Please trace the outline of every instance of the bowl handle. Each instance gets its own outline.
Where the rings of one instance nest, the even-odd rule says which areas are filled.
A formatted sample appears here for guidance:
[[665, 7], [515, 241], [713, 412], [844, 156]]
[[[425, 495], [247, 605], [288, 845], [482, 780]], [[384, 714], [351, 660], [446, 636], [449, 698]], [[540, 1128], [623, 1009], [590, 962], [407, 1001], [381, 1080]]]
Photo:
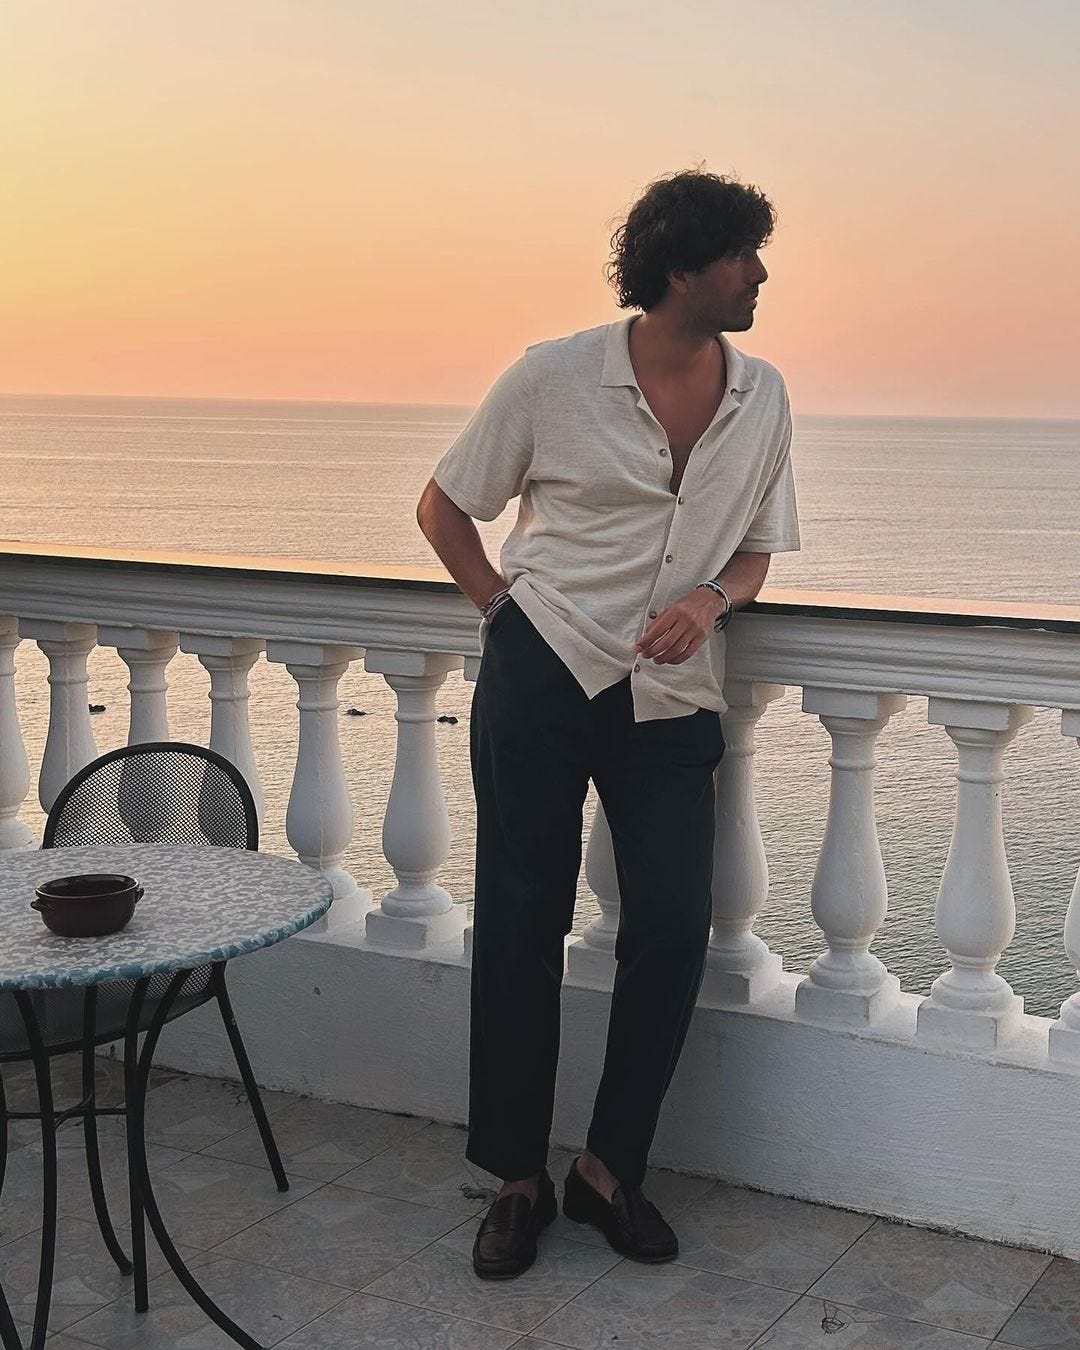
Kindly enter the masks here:
[[145, 892], [142, 886], [135, 887], [133, 894], [133, 902], [138, 903], [143, 897]]
[[36, 896], [30, 903], [30, 907], [40, 912], [44, 910], [45, 906], [41, 899]]

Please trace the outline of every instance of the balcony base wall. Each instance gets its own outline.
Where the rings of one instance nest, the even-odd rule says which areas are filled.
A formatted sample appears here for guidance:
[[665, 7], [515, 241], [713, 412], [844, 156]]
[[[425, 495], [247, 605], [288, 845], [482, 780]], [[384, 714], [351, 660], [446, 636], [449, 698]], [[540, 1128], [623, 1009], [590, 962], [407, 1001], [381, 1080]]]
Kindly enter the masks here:
[[[1017, 1039], [1007, 1049], [983, 1054], [914, 1041], [917, 998], [904, 994], [888, 1017], [868, 1028], [824, 1026], [794, 1015], [796, 976], [786, 975], [774, 991], [749, 1008], [698, 1008], [661, 1120], [652, 1156], [653, 1164], [719, 1178], [762, 1190], [1080, 1259], [1080, 1223], [1072, 1186], [1080, 1166], [1080, 1066], [1056, 1063], [1046, 1056], [1048, 1020], [1024, 1016]], [[457, 945], [406, 954], [368, 948], [359, 925], [327, 935], [295, 937], [279, 947], [234, 961], [229, 967], [230, 989], [257, 1077], [266, 1086], [393, 1112], [462, 1123], [467, 1111], [469, 969]], [[609, 995], [601, 989], [572, 983], [564, 985], [562, 1050], [553, 1143], [576, 1147], [582, 1144], [601, 1065]], [[167, 1027], [157, 1061], [188, 1072], [237, 1076], [215, 1008], [209, 1006]]]

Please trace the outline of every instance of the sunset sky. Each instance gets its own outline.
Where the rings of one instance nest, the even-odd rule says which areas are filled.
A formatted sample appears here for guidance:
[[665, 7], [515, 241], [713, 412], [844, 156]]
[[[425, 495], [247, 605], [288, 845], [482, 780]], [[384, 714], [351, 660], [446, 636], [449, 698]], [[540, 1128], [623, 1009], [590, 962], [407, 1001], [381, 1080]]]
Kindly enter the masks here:
[[525, 345], [619, 316], [602, 271], [618, 217], [652, 177], [697, 164], [759, 184], [781, 213], [755, 329], [735, 342], [779, 364], [801, 412], [1080, 417], [1080, 7], [1075, 0], [757, 0], [742, 6], [692, 0], [0, 0], [0, 393], [85, 393], [473, 403]]

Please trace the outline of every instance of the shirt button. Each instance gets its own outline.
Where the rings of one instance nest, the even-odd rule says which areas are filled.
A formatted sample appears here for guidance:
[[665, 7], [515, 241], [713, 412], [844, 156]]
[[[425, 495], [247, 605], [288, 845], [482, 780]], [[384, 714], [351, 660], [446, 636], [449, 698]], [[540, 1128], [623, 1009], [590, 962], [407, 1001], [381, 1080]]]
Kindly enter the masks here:
[[679, 496], [677, 500], [677, 504], [683, 504], [684, 500], [683, 496]]
[[640, 664], [635, 664], [633, 670], [634, 668], [634, 672], [639, 672], [640, 670]]
[[665, 448], [661, 448], [659, 453], [662, 457], [668, 455], [668, 450]]
[[654, 619], [658, 616], [656, 611], [649, 611], [647, 616], [651, 619]]
[[673, 560], [673, 555], [669, 554], [665, 556], [665, 562], [670, 564]]

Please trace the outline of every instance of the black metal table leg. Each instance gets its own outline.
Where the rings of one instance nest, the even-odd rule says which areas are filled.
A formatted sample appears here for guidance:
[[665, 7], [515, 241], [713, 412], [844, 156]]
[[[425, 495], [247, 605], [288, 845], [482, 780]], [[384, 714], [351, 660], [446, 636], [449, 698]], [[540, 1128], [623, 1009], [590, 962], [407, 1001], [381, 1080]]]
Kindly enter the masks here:
[[225, 1027], [270, 1167], [279, 1192], [288, 1192], [289, 1184], [260, 1093], [232, 1007], [225, 976], [225, 961], [213, 964], [211, 978]]
[[135, 1094], [128, 1101], [128, 1122], [129, 1138], [134, 1142], [143, 1207], [156, 1241], [177, 1278], [192, 1299], [213, 1322], [245, 1350], [266, 1350], [263, 1346], [234, 1322], [210, 1297], [193, 1276], [174, 1245], [164, 1223], [154, 1195], [146, 1154], [145, 1133], [145, 1104], [153, 1053], [171, 1007], [191, 972], [182, 970], [173, 977], [155, 1012], [147, 1031], [137, 1064]]
[[132, 1117], [133, 1104], [138, 1097], [137, 1076], [138, 1042], [140, 1018], [151, 979], [147, 977], [137, 981], [129, 1003], [125, 1027], [124, 1054], [126, 1120], [126, 1145], [129, 1193], [132, 1261], [134, 1269], [134, 1295], [136, 1312], [146, 1312], [149, 1306], [142, 1173]]
[[96, 1089], [95, 1040], [97, 998], [98, 990], [96, 985], [90, 985], [85, 989], [83, 1019], [83, 1040], [81, 1051], [84, 1138], [89, 1186], [98, 1226], [107, 1250], [122, 1274], [131, 1274], [133, 1267], [121, 1248], [112, 1223], [102, 1178], [97, 1127], [98, 1115]]
[[[23, 1350], [4, 1291], [0, 1287], [0, 1342], [6, 1350]], [[2, 1193], [6, 1172], [8, 1145], [8, 1113], [6, 1091], [3, 1079], [2, 1068], [0, 1068], [0, 1198]]]
[[57, 1227], [57, 1163], [56, 1126], [51, 1083], [50, 1061], [30, 994], [23, 990], [15, 990], [14, 996], [26, 1029], [35, 1072], [41, 1128], [43, 1177], [43, 1203], [40, 1266], [32, 1336], [30, 1350], [43, 1350], [46, 1338], [55, 1262]]
[[5, 1295], [0, 1289], [0, 1340], [5, 1350], [24, 1350], [23, 1344], [19, 1336]]

